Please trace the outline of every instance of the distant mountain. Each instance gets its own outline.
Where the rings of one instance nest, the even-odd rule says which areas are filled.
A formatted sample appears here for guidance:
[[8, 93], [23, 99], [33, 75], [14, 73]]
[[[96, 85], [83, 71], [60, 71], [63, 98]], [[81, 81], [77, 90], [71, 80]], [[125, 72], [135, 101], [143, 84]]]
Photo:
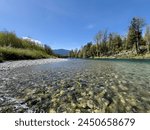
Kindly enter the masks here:
[[53, 51], [54, 53], [59, 55], [66, 56], [68, 55], [70, 50], [62, 49], [54, 49]]

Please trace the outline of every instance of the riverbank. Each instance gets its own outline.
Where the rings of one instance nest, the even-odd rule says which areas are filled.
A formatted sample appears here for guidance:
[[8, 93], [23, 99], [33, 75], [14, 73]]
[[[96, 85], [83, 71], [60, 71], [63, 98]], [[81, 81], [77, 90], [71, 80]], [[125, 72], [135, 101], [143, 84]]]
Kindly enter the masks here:
[[50, 58], [55, 57], [55, 56], [47, 54], [46, 52], [39, 50], [23, 49], [19, 48], [5, 47], [0, 47], [0, 62], [12, 60], [20, 60], [35, 59]]
[[108, 56], [94, 57], [94, 59], [150, 59], [150, 53], [142, 54], [137, 54], [133, 51], [122, 51], [122, 52], [112, 55]]
[[0, 71], [5, 71], [18, 68], [22, 67], [26, 67], [30, 66], [43, 64], [54, 63], [58, 62], [67, 61], [67, 59], [62, 59], [58, 58], [54, 59], [55, 58], [51, 58], [49, 59], [43, 59], [31, 60], [27, 60], [13, 61], [9, 61], [2, 63], [0, 63]]
[[9, 32], [5, 31], [7, 32], [0, 32], [0, 62], [14, 60], [22, 60], [35, 59], [52, 58], [56, 57], [53, 53], [51, 48], [47, 45], [42, 44], [37, 42], [36, 40], [28, 38], [29, 39], [25, 39], [18, 37], [17, 37], [15, 33]]

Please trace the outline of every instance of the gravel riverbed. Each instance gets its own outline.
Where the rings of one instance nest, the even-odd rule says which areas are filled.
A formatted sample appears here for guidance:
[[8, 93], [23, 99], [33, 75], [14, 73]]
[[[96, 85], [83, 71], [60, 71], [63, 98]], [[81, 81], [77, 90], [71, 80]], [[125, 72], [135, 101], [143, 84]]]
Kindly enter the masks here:
[[0, 63], [0, 112], [66, 112], [150, 112], [150, 62], [140, 61], [139, 62], [129, 61], [98, 60], [56, 59], [46, 59], [42, 60], [38, 60], [16, 61], [10, 62]]

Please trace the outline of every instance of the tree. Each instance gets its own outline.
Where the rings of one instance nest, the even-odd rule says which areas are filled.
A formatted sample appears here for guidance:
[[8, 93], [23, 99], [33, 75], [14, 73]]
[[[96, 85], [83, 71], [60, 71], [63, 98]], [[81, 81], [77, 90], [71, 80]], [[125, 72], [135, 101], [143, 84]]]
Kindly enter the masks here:
[[78, 52], [79, 54], [77, 47], [74, 51], [74, 57], [77, 58], [78, 58]]
[[52, 55], [53, 53], [52, 49], [47, 45], [45, 43], [44, 47], [47, 54]]
[[147, 48], [148, 53], [150, 53], [150, 26], [147, 26], [146, 29], [145, 37]]
[[108, 37], [108, 50], [110, 51], [112, 48], [113, 34], [111, 32]]
[[122, 40], [120, 35], [116, 34], [115, 34], [113, 38], [113, 42], [112, 40], [113, 44], [114, 48], [113, 46], [115, 52], [118, 51], [120, 51], [122, 48]]
[[102, 40], [102, 42], [103, 46], [102, 44], [103, 48], [102, 47], [103, 50], [104, 55], [106, 55], [108, 51], [107, 43], [108, 39], [108, 33], [106, 29], [105, 31], [104, 29], [103, 33], [102, 37], [103, 35]]
[[126, 50], [127, 37], [128, 36], [123, 36], [122, 39], [122, 49], [125, 50]]
[[96, 56], [96, 45], [94, 43], [93, 46], [92, 44], [90, 48], [91, 56], [92, 57]]
[[128, 33], [126, 43], [126, 47], [127, 51], [128, 49], [132, 49], [134, 45], [136, 42], [136, 38], [133, 28], [130, 27]]
[[[110, 33], [109, 36], [107, 30], [101, 31], [100, 31], [95, 35], [94, 40], [95, 44], [92, 44], [92, 42], [87, 43], [87, 44], [77, 51], [72, 51], [71, 54], [75, 56], [72, 57], [88, 58], [97, 56], [98, 57], [103, 56], [107, 56], [118, 53], [123, 50], [132, 50], [134, 49], [137, 53], [144, 53], [148, 51], [149, 53], [150, 49], [150, 27], [146, 29], [145, 38], [145, 40], [142, 36], [142, 30], [145, 24], [144, 20], [142, 18], [134, 17], [131, 21], [128, 32], [127, 36], [122, 36], [116, 33]], [[147, 46], [147, 47], [145, 46], [146, 44]]]
[[78, 58], [83, 58], [83, 54], [82, 47], [78, 52]]
[[87, 43], [85, 46], [84, 45], [82, 52], [83, 50], [83, 58], [88, 58], [92, 56], [91, 50], [92, 42]]
[[108, 50], [108, 49], [106, 45], [108, 39], [107, 30], [103, 30], [105, 31], [100, 31], [96, 34], [95, 39], [94, 39], [96, 43], [96, 48], [97, 56], [98, 58], [101, 54], [102, 53], [104, 52], [105, 54]]
[[75, 56], [74, 51], [72, 49], [69, 53], [69, 57], [74, 58]]
[[95, 56], [99, 57], [100, 55], [100, 44], [102, 41], [103, 32], [101, 31], [99, 31], [96, 35], [94, 39], [96, 43], [96, 51], [97, 55]]
[[129, 28], [129, 32], [128, 37], [129, 38], [128, 41], [132, 47], [132, 45], [135, 45], [136, 49], [136, 52], [139, 53], [140, 52], [139, 47], [141, 43], [142, 33], [142, 28], [144, 27], [145, 23], [143, 19], [142, 18], [134, 17], [131, 21]]

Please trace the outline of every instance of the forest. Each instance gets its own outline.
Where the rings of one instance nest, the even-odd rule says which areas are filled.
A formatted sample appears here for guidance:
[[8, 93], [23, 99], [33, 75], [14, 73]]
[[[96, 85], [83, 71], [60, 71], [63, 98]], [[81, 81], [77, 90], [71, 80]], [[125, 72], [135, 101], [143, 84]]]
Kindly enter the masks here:
[[[145, 20], [139, 17], [133, 17], [128, 28], [128, 30], [127, 35], [123, 36], [117, 33], [111, 32], [112, 33], [108, 33], [108, 30], [102, 30], [97, 33], [94, 37], [94, 42], [89, 42], [85, 45], [78, 49], [71, 50], [69, 54], [69, 57], [74, 58], [99, 58], [104, 57], [117, 58], [115, 57], [124, 58], [129, 58], [141, 56], [146, 56], [144, 57], [150, 58], [150, 26], [146, 25], [146, 24]], [[145, 30], [144, 34], [143, 31], [143, 30]]]

